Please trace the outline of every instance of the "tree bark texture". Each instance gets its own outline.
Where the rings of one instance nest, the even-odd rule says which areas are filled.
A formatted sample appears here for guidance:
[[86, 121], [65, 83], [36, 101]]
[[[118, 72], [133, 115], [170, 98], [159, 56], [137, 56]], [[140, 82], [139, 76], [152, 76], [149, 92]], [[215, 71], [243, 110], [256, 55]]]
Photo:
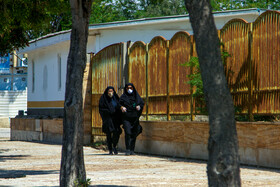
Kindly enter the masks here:
[[194, 34], [195, 42], [200, 65], [206, 103], [209, 115], [209, 121], [210, 127], [208, 143], [209, 158], [207, 165], [208, 182], [209, 186], [240, 186], [240, 171], [238, 149], [238, 143], [235, 120], [233, 100], [227, 85], [224, 69], [221, 57], [220, 44], [217, 31], [211, 9], [210, 0], [185, 0], [185, 4], [190, 16], [190, 19]]
[[92, 0], [70, 0], [72, 19], [72, 26], [70, 48], [67, 61], [67, 66], [66, 87], [64, 108], [63, 131], [63, 138], [62, 153], [60, 173], [60, 186], [74, 186], [74, 182], [78, 180], [86, 181], [86, 174], [84, 162], [83, 147], [84, 132], [83, 119], [83, 103], [82, 90], [84, 70], [86, 66], [86, 52], [88, 36], [88, 29]]

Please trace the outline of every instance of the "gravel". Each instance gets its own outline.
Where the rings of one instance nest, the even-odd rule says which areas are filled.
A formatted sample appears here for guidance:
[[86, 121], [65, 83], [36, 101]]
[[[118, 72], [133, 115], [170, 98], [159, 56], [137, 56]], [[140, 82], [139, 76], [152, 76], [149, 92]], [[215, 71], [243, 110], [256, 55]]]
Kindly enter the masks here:
[[[206, 162], [186, 159], [144, 155], [126, 156], [122, 152], [118, 155], [111, 156], [102, 150], [94, 149], [90, 147], [84, 147], [85, 162], [87, 174], [87, 178], [91, 179], [91, 186], [202, 186], [200, 187], [208, 186], [206, 171]], [[31, 142], [25, 142], [4, 140], [0, 140], [0, 186], [59, 186], [59, 174], [61, 154], [61, 145], [55, 145]], [[243, 166], [241, 170], [242, 186], [280, 186], [280, 170], [276, 169], [262, 168]]]

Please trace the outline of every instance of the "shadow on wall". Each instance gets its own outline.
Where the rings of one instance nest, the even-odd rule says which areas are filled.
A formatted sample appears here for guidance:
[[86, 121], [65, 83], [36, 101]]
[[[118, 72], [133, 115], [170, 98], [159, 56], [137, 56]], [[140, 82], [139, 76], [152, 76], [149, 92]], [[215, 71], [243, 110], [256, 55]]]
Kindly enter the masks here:
[[[249, 87], [250, 81], [253, 81], [252, 82], [252, 89], [254, 90], [258, 90], [259, 86], [260, 79], [257, 75], [257, 66], [254, 62], [252, 63], [251, 72], [251, 80], [248, 78], [250, 71], [250, 65], [247, 59], [245, 61], [241, 63], [242, 65], [237, 73], [232, 67], [226, 68], [225, 71], [226, 76], [229, 88], [231, 91], [233, 98], [236, 111], [234, 111], [238, 114], [243, 113], [248, 113], [249, 99], [248, 101]], [[258, 100], [252, 98], [252, 100], [253, 108], [257, 107], [260, 105], [263, 98], [263, 95], [259, 95]]]
[[24, 102], [27, 102], [27, 91], [25, 90], [12, 91], [4, 90], [6, 91], [0, 90], [0, 99], [2, 99], [6, 100], [6, 103], [14, 103], [17, 99], [19, 97], [24, 97], [26, 101]]

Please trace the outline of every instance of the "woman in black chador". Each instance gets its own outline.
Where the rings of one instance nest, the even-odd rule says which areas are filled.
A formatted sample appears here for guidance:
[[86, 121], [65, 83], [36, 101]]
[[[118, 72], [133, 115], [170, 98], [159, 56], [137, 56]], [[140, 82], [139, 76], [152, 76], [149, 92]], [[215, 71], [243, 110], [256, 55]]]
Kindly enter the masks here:
[[142, 128], [139, 123], [139, 117], [140, 117], [143, 110], [144, 104], [144, 103], [142, 99], [139, 95], [134, 86], [132, 83], [129, 83], [125, 85], [124, 92], [120, 98], [120, 103], [122, 112], [123, 122], [123, 126], [125, 133], [126, 154], [127, 155], [133, 155], [134, 153], [135, 145], [136, 141], [136, 137], [142, 132]]
[[121, 117], [121, 113], [119, 101], [119, 97], [116, 93], [114, 89], [114, 87], [108, 86], [101, 97], [99, 101], [99, 112], [101, 116], [103, 123], [102, 127], [102, 131], [106, 134], [107, 138], [107, 145], [109, 150], [109, 154], [112, 155], [114, 151], [114, 154], [118, 154], [117, 146], [119, 139], [120, 135], [122, 132], [120, 126], [122, 122]]

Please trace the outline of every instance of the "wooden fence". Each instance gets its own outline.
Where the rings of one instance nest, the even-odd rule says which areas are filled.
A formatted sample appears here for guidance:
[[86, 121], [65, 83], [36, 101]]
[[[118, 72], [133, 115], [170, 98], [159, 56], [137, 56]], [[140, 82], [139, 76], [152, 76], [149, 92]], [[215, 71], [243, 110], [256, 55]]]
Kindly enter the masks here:
[[92, 125], [92, 130], [94, 135], [102, 134], [101, 128], [102, 124], [101, 118], [99, 114], [99, 110], [98, 108], [99, 104], [99, 100], [104, 91], [108, 86], [113, 86], [118, 92], [118, 88], [121, 88], [122, 82], [122, 77], [121, 79], [122, 71], [122, 44], [121, 43], [117, 44], [114, 44], [107, 47], [102, 50], [93, 57], [91, 62], [92, 66]]
[[191, 37], [187, 32], [179, 32], [174, 35], [170, 41], [165, 40], [163, 37], [155, 37], [149, 44], [145, 44], [142, 42], [137, 42], [132, 45], [128, 52], [128, 73], [129, 77], [128, 81], [134, 83], [140, 95], [145, 98], [146, 104], [144, 112], [148, 120], [148, 115], [156, 115], [160, 114], [163, 115], [167, 114], [168, 121], [171, 115], [182, 114], [190, 115], [192, 112], [192, 99], [191, 95], [192, 91], [190, 85], [186, 84], [187, 76], [191, 72], [190, 68], [181, 66], [184, 63], [188, 61], [193, 54], [193, 45]]
[[[191, 56], [196, 56], [194, 39], [188, 32], [180, 31], [175, 34], [169, 41], [160, 36], [153, 38], [150, 43], [145, 44], [144, 42], [138, 41], [128, 48], [126, 60], [127, 68], [123, 68], [123, 52], [122, 43], [109, 46], [102, 50], [93, 58], [92, 67], [92, 96], [93, 126], [101, 128], [101, 121], [98, 112], [98, 99], [108, 85], [112, 85], [116, 88], [123, 86], [123, 76], [127, 76], [126, 80], [133, 83], [146, 104], [143, 112], [148, 120], [148, 115], [166, 115], [169, 121], [172, 115], [193, 115], [195, 112], [195, 103], [191, 96], [193, 92], [192, 88], [186, 83], [188, 80], [187, 76], [193, 71], [190, 67], [186, 67], [179, 65], [189, 61]], [[253, 115], [259, 114], [262, 115], [271, 115], [280, 114], [280, 106], [279, 91], [280, 75], [279, 71], [280, 61], [280, 12], [274, 11], [267, 11], [259, 16], [255, 22], [249, 23], [242, 19], [234, 19], [228, 22], [218, 33], [223, 47], [230, 55], [227, 59], [225, 70], [230, 90], [232, 94], [235, 106], [239, 109], [239, 114], [248, 114], [253, 121]], [[123, 73], [122, 69], [126, 69], [127, 73]]]
[[253, 119], [253, 115], [269, 115], [280, 114], [279, 92], [280, 90], [279, 84], [280, 79], [279, 75], [280, 51], [280, 27], [279, 23], [280, 19], [280, 12], [272, 11], [267, 11], [258, 17], [252, 24], [238, 18], [227, 23], [220, 32], [220, 39], [224, 46], [225, 50], [229, 52], [232, 56], [227, 59], [228, 60], [226, 69], [229, 86], [236, 106], [240, 108], [243, 114], [249, 114], [251, 120]]

